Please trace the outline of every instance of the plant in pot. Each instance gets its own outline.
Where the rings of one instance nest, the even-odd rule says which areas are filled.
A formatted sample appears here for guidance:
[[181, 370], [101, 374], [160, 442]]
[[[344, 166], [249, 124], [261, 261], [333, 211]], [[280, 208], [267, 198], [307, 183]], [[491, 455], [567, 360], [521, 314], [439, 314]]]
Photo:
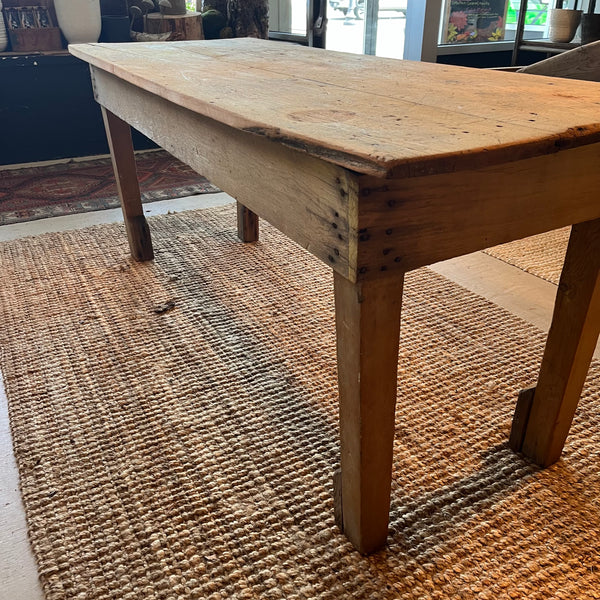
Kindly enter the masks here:
[[586, 44], [600, 39], [600, 14], [595, 13], [596, 7], [596, 0], [589, 0], [587, 11], [581, 16], [581, 34], [582, 44]]
[[575, 35], [581, 19], [582, 10], [578, 10], [579, 0], [573, 0], [573, 8], [566, 7], [568, 0], [556, 0], [556, 8], [549, 10], [549, 37], [552, 42], [563, 43], [569, 43]]

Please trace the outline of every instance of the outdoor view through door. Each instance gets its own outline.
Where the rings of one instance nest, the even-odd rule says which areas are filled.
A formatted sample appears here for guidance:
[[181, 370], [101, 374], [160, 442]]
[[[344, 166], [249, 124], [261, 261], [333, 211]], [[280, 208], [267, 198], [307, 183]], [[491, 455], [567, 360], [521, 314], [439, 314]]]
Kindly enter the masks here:
[[406, 21], [407, 0], [328, 0], [328, 22], [326, 48], [356, 53], [374, 54], [378, 56], [397, 58], [403, 58]]
[[284, 39], [312, 45], [309, 38], [318, 36], [325, 16], [327, 22], [325, 47], [329, 49], [362, 54], [375, 54], [379, 56], [398, 58], [403, 58], [406, 21], [407, 0], [269, 0], [270, 18], [270, 37], [277, 39]]
[[[522, 39], [546, 38], [548, 31], [547, 17], [554, 0], [268, 0], [270, 13], [270, 37], [329, 49], [359, 54], [368, 54], [391, 58], [423, 60], [421, 51], [413, 52], [411, 44], [405, 50], [405, 39], [419, 40], [423, 31], [423, 18], [429, 23], [426, 43], [434, 47], [424, 60], [430, 60], [437, 54], [451, 54], [478, 51], [506, 50], [515, 38], [517, 23], [522, 6], [527, 7], [523, 21]], [[420, 16], [426, 4], [428, 8], [424, 17]], [[412, 13], [408, 22], [409, 2]]]

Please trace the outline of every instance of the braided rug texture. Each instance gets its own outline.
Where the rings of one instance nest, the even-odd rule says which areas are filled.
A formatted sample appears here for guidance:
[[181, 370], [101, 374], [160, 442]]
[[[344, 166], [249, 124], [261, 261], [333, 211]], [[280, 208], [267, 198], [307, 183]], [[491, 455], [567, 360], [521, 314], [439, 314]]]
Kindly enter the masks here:
[[228, 207], [151, 218], [156, 260], [145, 264], [130, 262], [123, 226], [107, 225], [0, 244], [0, 346], [15, 450], [31, 541], [46, 599], [370, 599], [600, 599], [600, 368], [593, 364], [562, 460], [543, 472], [509, 450], [506, 444], [517, 391], [535, 382], [545, 336], [491, 304], [424, 268], [408, 275], [404, 299], [389, 546], [372, 556], [361, 557], [338, 531], [333, 518], [332, 475], [339, 461], [333, 296], [330, 270], [263, 222], [260, 243], [244, 245], [236, 241], [234, 209]]
[[536, 276], [558, 285], [564, 261], [571, 228], [566, 227], [560, 229], [486, 249], [486, 253]]

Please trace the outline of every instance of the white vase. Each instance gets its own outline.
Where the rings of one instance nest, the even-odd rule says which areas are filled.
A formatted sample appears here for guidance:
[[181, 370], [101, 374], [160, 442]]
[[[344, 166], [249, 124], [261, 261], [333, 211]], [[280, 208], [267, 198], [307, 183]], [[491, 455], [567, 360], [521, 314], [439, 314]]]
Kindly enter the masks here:
[[7, 31], [4, 20], [2, 10], [2, 4], [0, 1], [0, 52], [4, 52], [8, 45], [8, 36]]
[[59, 27], [69, 44], [80, 43], [94, 43], [98, 41], [101, 30], [101, 16], [99, 0], [54, 0], [54, 4]]

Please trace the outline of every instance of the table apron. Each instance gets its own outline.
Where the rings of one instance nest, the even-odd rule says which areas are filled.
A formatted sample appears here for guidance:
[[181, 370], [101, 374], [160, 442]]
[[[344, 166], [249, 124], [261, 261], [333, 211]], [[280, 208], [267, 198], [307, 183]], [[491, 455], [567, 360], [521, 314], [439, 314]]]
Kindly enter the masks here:
[[91, 66], [95, 97], [100, 104], [201, 174], [345, 277], [352, 279], [355, 272], [357, 176], [348, 170], [256, 135], [235, 129], [183, 108], [168, 100], [130, 84], [103, 70]]
[[359, 177], [359, 194], [357, 262], [358, 278], [363, 279], [407, 271], [443, 260], [573, 224], [600, 218], [600, 144], [596, 143], [537, 157], [477, 169], [419, 177], [388, 179], [365, 176]]
[[124, 81], [101, 69], [91, 66], [96, 100], [103, 106], [170, 152], [351, 281], [392, 276], [440, 261], [572, 224], [600, 218], [600, 142], [546, 155], [475, 169], [413, 177], [382, 177], [360, 174], [255, 134], [233, 128], [181, 107], [176, 103]]

